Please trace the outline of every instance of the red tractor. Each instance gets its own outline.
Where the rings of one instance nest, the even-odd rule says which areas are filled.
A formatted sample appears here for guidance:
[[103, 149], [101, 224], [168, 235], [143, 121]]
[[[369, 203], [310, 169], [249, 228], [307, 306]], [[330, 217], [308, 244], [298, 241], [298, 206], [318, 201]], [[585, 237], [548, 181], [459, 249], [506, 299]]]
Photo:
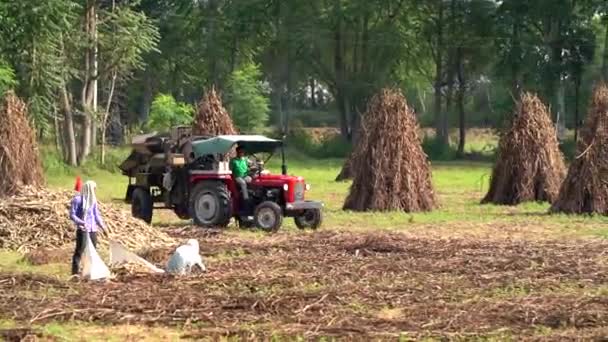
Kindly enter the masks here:
[[[242, 226], [255, 226], [266, 231], [275, 231], [280, 228], [284, 217], [294, 217], [296, 226], [301, 229], [317, 229], [322, 223], [322, 202], [305, 200], [305, 193], [311, 188], [302, 177], [288, 176], [282, 141], [255, 135], [229, 135], [212, 137], [192, 136], [188, 127], [176, 127], [170, 135], [148, 135], [136, 137], [133, 142], [133, 152], [120, 166], [122, 173], [130, 178], [125, 200], [131, 203], [133, 216], [150, 223], [154, 209], [172, 209], [181, 219], [192, 219], [195, 224], [204, 227], [227, 227], [232, 217]], [[246, 203], [229, 167], [229, 158], [237, 145], [247, 153], [250, 162], [247, 189], [249, 199]], [[272, 174], [263, 168], [277, 150], [281, 150], [282, 162], [282, 175]]]

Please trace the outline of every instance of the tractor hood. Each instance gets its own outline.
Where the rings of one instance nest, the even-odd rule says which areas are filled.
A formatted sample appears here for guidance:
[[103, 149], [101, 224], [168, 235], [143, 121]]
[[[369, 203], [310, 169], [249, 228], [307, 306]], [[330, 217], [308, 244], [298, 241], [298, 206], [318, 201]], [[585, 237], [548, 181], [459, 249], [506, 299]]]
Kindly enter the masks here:
[[258, 153], [262, 152], [271, 153], [283, 145], [282, 141], [272, 139], [259, 135], [223, 135], [210, 139], [192, 142], [192, 146], [193, 152], [196, 158], [207, 155], [220, 154], [226, 154], [236, 145], [241, 146], [249, 153]]

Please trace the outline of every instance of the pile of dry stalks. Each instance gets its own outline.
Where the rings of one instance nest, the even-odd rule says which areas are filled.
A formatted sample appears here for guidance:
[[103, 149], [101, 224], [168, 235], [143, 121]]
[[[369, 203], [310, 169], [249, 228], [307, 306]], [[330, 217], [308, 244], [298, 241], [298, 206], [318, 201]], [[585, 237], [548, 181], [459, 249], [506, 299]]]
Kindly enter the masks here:
[[352, 179], [353, 175], [352, 162], [352, 158], [353, 160], [352, 154], [350, 154], [345, 161], [342, 168], [340, 172], [336, 178], [335, 181], [340, 182], [340, 181], [344, 181]]
[[362, 120], [359, 142], [355, 148], [352, 159], [353, 183], [343, 209], [358, 211], [379, 210], [377, 211], [400, 210], [408, 212], [429, 211], [436, 207], [436, 199], [432, 185], [430, 164], [421, 146], [421, 140], [418, 134], [419, 129], [413, 110], [409, 108], [405, 98], [399, 90], [385, 89], [371, 99]]
[[[24, 252], [39, 248], [60, 248], [68, 243], [73, 243], [75, 236], [75, 227], [69, 218], [69, 205], [73, 195], [68, 191], [60, 192], [31, 188], [24, 188], [18, 194], [0, 200], [0, 249], [9, 249]], [[110, 239], [114, 240], [133, 250], [157, 246], [175, 245], [175, 240], [159, 230], [131, 217], [128, 213], [112, 205], [100, 203], [101, 214], [107, 226], [107, 230], [101, 234], [100, 243], [105, 246]]]
[[0, 196], [4, 196], [14, 194], [23, 186], [39, 186], [43, 184], [44, 180], [42, 166], [38, 151], [38, 145], [36, 141], [35, 134], [28, 121], [26, 104], [21, 100], [12, 92], [8, 92], [4, 97], [0, 106]]
[[235, 128], [229, 113], [224, 107], [220, 96], [213, 86], [203, 97], [198, 105], [196, 117], [193, 126], [193, 133], [197, 135], [208, 135], [212, 136], [219, 135], [228, 135], [237, 134], [237, 130]]
[[517, 109], [510, 128], [500, 139], [497, 160], [492, 173], [489, 190], [482, 202], [506, 205], [514, 205], [529, 201], [545, 201], [552, 202], [557, 198], [560, 186], [565, 176], [566, 170], [562, 153], [559, 148], [555, 127], [552, 123], [548, 109], [536, 95], [525, 93], [518, 104]]
[[577, 146], [577, 153], [574, 160], [570, 166], [567, 177], [563, 183], [558, 197], [552, 207], [553, 212], [573, 213], [608, 214], [608, 85], [600, 84], [595, 88], [589, 112]]

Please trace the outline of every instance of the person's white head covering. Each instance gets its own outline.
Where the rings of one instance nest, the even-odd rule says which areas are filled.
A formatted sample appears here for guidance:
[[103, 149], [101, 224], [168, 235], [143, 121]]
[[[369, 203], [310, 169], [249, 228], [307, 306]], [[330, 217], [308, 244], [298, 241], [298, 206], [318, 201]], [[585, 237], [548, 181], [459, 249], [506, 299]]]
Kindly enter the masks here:
[[83, 186], [81, 190], [83, 214], [83, 217], [87, 213], [89, 209], [95, 205], [96, 201], [96, 196], [95, 192], [96, 188], [96, 183], [93, 181], [87, 181]]

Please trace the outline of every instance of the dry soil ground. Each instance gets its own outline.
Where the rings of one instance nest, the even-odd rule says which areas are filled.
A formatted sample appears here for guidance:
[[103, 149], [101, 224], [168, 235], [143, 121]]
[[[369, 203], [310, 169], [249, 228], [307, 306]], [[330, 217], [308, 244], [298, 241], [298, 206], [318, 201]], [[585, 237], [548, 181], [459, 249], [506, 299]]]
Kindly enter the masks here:
[[[0, 273], [0, 311], [3, 318], [34, 325], [52, 322], [81, 321], [98, 325], [130, 324], [181, 328], [183, 338], [215, 338], [230, 336], [248, 339], [277, 337], [290, 338], [334, 337], [389, 340], [426, 337], [445, 338], [528, 338], [532, 339], [597, 338], [608, 336], [608, 253], [608, 242], [589, 240], [576, 241], [445, 238], [398, 233], [361, 233], [326, 231], [303, 234], [285, 233], [253, 239], [234, 234], [220, 234], [199, 231], [209, 271], [203, 275], [187, 278], [131, 274], [119, 274], [116, 279], [106, 282], [75, 282], [42, 275]], [[146, 256], [155, 263], [164, 264], [170, 250], [148, 251]], [[192, 229], [174, 231], [178, 237], [192, 237]]]

